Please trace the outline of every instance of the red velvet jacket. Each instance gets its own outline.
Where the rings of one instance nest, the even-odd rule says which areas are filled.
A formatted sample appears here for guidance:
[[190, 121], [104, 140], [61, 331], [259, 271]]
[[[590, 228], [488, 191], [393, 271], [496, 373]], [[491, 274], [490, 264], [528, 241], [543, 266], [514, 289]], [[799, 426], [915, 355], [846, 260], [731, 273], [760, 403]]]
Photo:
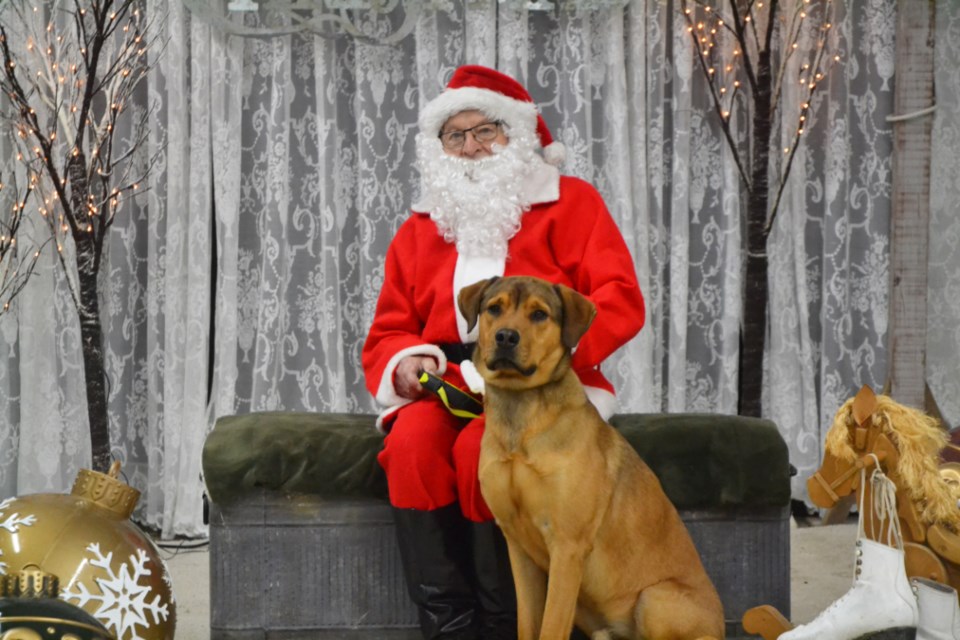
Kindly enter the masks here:
[[560, 176], [557, 186], [540, 191], [547, 195], [523, 214], [520, 231], [509, 241], [507, 260], [503, 261], [460, 258], [454, 244], [444, 241], [428, 214], [416, 212], [400, 227], [388, 250], [383, 283], [374, 320], [363, 348], [362, 359], [368, 389], [387, 410], [384, 415], [410, 401], [396, 394], [392, 378], [399, 360], [409, 355], [431, 355], [438, 360], [441, 373], [446, 369], [446, 358], [437, 345], [470, 341], [455, 301], [460, 288], [491, 275], [528, 275], [567, 285], [589, 298], [597, 307], [597, 316], [575, 350], [572, 365], [601, 413], [608, 416], [614, 409], [613, 387], [598, 369], [601, 362], [636, 334], [644, 324], [645, 310], [632, 259], [620, 232], [597, 191], [587, 183], [574, 177]]

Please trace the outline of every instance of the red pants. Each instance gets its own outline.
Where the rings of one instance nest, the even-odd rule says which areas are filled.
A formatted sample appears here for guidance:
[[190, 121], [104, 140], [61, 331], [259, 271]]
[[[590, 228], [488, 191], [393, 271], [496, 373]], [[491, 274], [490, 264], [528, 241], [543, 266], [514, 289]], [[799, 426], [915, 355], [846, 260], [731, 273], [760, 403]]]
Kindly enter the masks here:
[[477, 523], [494, 519], [480, 492], [478, 473], [480, 443], [484, 428], [484, 417], [468, 420], [453, 416], [438, 399], [429, 396], [400, 408], [389, 427], [383, 448], [377, 459], [386, 472], [390, 502], [394, 507], [428, 510], [444, 507], [458, 501], [465, 517]]

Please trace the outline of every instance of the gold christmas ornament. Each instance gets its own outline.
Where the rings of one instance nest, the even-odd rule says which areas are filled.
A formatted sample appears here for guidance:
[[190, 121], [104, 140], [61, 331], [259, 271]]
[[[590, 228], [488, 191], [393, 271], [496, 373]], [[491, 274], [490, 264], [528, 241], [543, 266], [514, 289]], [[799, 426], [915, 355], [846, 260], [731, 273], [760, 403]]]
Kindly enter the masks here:
[[59, 582], [57, 577], [34, 567], [22, 569], [18, 574], [0, 577], [0, 640], [115, 640], [102, 624], [85, 611], [59, 599]]
[[[157, 548], [148, 536], [129, 520], [139, 499], [140, 492], [118, 479], [120, 464], [115, 462], [108, 475], [84, 469], [79, 472], [70, 494], [30, 494], [0, 501], [0, 580], [7, 580], [27, 567], [38, 567], [59, 577], [59, 598], [88, 612], [118, 640], [174, 640], [176, 606], [169, 574]], [[0, 640], [8, 640], [5, 635], [0, 634]]]

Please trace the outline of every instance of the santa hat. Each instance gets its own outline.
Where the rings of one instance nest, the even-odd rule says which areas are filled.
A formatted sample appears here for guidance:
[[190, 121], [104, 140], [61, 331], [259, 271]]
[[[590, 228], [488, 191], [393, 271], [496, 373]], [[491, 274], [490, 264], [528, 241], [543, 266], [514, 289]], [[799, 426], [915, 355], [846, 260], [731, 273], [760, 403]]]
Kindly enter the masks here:
[[419, 121], [421, 133], [432, 136], [438, 136], [442, 126], [449, 118], [465, 110], [477, 110], [494, 119], [504, 122], [510, 129], [535, 133], [544, 151], [544, 157], [548, 163], [556, 166], [562, 163], [565, 157], [565, 150], [563, 144], [554, 141], [543, 119], [525, 88], [514, 79], [493, 69], [476, 65], [464, 65], [455, 71], [444, 91], [423, 108]]

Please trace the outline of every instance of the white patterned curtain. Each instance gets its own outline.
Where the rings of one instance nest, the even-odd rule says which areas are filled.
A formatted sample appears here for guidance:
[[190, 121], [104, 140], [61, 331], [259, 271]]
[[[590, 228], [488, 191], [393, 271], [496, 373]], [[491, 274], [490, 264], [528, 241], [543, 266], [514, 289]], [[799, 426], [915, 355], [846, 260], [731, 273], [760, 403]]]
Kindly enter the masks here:
[[[735, 165], [717, 127], [678, 7], [672, 0], [633, 0], [625, 9], [529, 11], [496, 0], [420, 3], [413, 32], [395, 44], [378, 44], [377, 37], [401, 26], [415, 2], [384, 18], [356, 21], [369, 37], [302, 34], [243, 39], [185, 9], [179, 0], [149, 0], [148, 10], [166, 10], [168, 43], [143, 98], [158, 108], [150, 143], [165, 153], [140, 209], [116, 227], [103, 285], [112, 443], [129, 481], [145, 492], [137, 517], [169, 534], [201, 535], [200, 450], [216, 416], [265, 410], [373, 412], [374, 406], [364, 387], [358, 356], [379, 293], [386, 247], [417, 193], [414, 145], [418, 110], [464, 62], [495, 66], [526, 84], [555, 136], [569, 149], [565, 171], [589, 179], [601, 190], [633, 253], [648, 306], [648, 326], [606, 365], [625, 412], [736, 412], [742, 198]], [[799, 471], [794, 494], [803, 498], [803, 480], [819, 463], [823, 433], [838, 405], [864, 383], [882, 387], [885, 373], [892, 131], [884, 118], [892, 112], [894, 0], [851, 0], [838, 6], [831, 45], [843, 57], [820, 94], [771, 242], [771, 316], [764, 412], [779, 424]], [[67, 489], [78, 467], [88, 464], [83, 388], [74, 317], [51, 264], [0, 323], [0, 495]]]
[[926, 380], [946, 423], [954, 428], [960, 427], [960, 375], [958, 371], [958, 346], [960, 342], [960, 268], [960, 158], [956, 150], [960, 147], [960, 74], [956, 70], [960, 58], [960, 6], [950, 0], [938, 0], [935, 30], [935, 79], [937, 108], [933, 116], [929, 253]]
[[[799, 470], [794, 480], [794, 496], [804, 496], [806, 479], [819, 468], [824, 438], [838, 408], [865, 383], [879, 392], [885, 385], [888, 368], [889, 263], [891, 214], [893, 128], [885, 119], [893, 113], [894, 40], [896, 20], [895, 1], [835, 2], [835, 28], [828, 41], [830, 51], [841, 55], [843, 63], [826, 74], [827, 89], [814, 97], [804, 143], [795, 159], [783, 205], [767, 249], [770, 257], [770, 344], [767, 352], [768, 376], [765, 386], [764, 415], [777, 423], [790, 448], [790, 462]], [[787, 100], [796, 100], [794, 83], [787, 83]], [[795, 131], [795, 122], [782, 131], [785, 140]]]

